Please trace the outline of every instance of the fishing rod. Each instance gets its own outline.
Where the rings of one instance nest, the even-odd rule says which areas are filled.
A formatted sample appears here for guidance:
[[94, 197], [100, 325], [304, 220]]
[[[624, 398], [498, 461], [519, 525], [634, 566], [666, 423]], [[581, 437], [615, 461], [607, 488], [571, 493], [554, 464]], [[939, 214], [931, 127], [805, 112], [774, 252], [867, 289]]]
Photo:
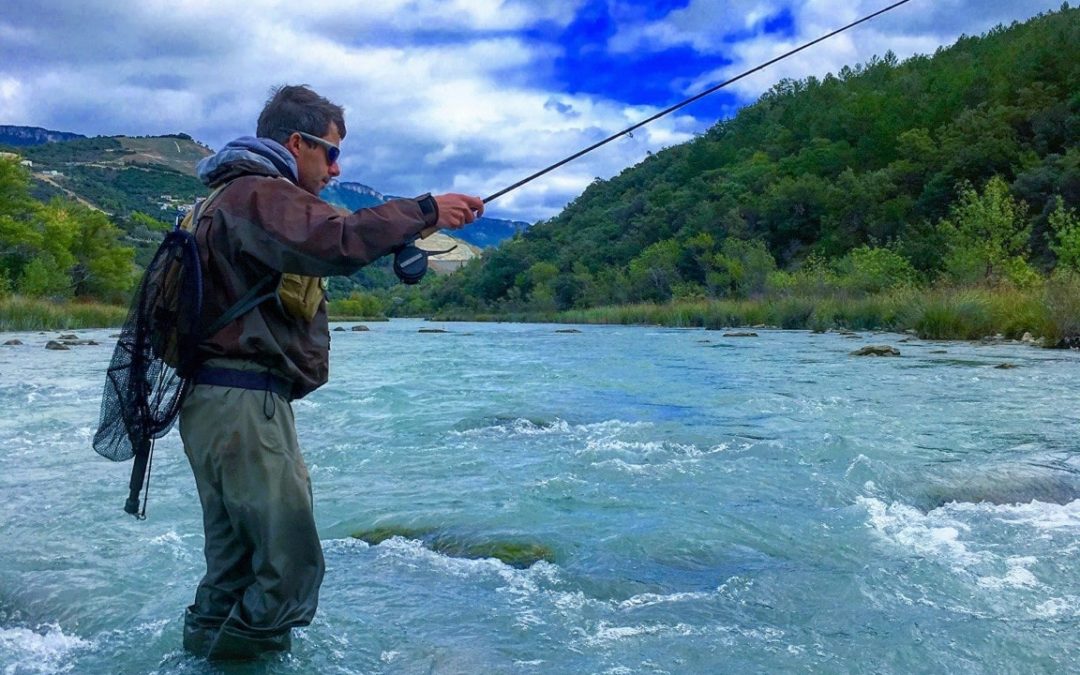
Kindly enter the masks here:
[[[483, 199], [486, 204], [546, 174], [650, 123], [699, 100], [742, 79], [828, 39], [910, 2], [912, 0], [899, 0], [892, 4], [797, 47], [677, 103], [631, 126], [626, 128], [508, 186]], [[400, 279], [406, 283], [417, 283], [427, 270], [427, 257], [450, 251], [426, 252], [410, 242], [395, 255], [394, 268]], [[437, 227], [430, 227], [420, 233], [420, 238], [426, 238], [436, 231]]]
[[845, 31], [905, 4], [911, 0], [900, 0], [895, 3], [815, 39], [714, 86], [667, 108], [619, 132], [541, 170], [489, 196], [482, 201], [486, 204], [494, 200], [612, 141], [688, 105], [748, 76]]

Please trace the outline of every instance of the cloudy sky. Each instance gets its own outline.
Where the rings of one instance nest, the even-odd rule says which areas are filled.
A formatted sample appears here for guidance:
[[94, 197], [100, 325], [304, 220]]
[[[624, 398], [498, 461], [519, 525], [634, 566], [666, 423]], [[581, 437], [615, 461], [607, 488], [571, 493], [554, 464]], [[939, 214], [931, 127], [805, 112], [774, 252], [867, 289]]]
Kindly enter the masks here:
[[[307, 84], [345, 107], [349, 134], [343, 146], [342, 180], [361, 182], [389, 194], [458, 191], [485, 196], [685, 98], [842, 25], [891, 4], [893, 0], [355, 0], [315, 3], [278, 0], [5, 0], [0, 16], [0, 122], [94, 135], [150, 135], [185, 132], [215, 149], [254, 130], [255, 120], [274, 84]], [[779, 79], [821, 76], [891, 50], [902, 58], [949, 44], [962, 34], [972, 35], [1060, 7], [1062, 0], [913, 0], [887, 14], [812, 48], [602, 148], [491, 203], [488, 215], [532, 221], [554, 215], [597, 177], [609, 178], [654, 151], [683, 142], [752, 101]]]

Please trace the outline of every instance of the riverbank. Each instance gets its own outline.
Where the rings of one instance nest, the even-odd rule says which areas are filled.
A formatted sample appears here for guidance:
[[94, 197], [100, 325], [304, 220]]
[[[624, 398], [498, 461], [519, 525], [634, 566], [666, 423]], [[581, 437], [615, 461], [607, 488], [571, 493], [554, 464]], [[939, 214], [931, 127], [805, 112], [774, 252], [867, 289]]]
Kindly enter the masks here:
[[[88, 302], [56, 302], [46, 299], [11, 296], [0, 300], [0, 331], [59, 330], [98, 328], [118, 328], [124, 323], [128, 310], [128, 306]], [[380, 322], [390, 320], [384, 316], [346, 315], [335, 315], [330, 317], [330, 321], [353, 321]]]
[[[433, 318], [443, 321], [536, 322], [697, 327], [710, 329], [760, 327], [822, 331], [830, 329], [908, 331], [926, 339], [977, 340], [991, 335], [1020, 340], [1025, 336], [1046, 346], [1073, 346], [1080, 334], [1080, 277], [1053, 278], [1032, 288], [907, 288], [858, 297], [834, 295], [790, 295], [739, 300], [684, 300], [661, 304], [622, 305], [556, 312], [440, 313]], [[127, 307], [83, 302], [54, 303], [50, 301], [13, 296], [0, 301], [0, 331], [67, 329], [121, 326], [126, 315]], [[362, 319], [343, 315], [330, 317], [336, 321]], [[363, 321], [387, 320], [382, 317], [363, 317]]]
[[822, 331], [831, 329], [909, 331], [927, 339], [976, 340], [992, 335], [1019, 340], [1026, 335], [1048, 347], [1065, 344], [1080, 333], [1080, 280], [1070, 278], [1050, 280], [1034, 288], [954, 288], [904, 289], [860, 297], [822, 296], [788, 296], [741, 300], [688, 300], [659, 304], [638, 304], [544, 313], [510, 313], [494, 315], [438, 315], [439, 320], [454, 320], [656, 325], [713, 329], [748, 327], [768, 327]]
[[126, 306], [87, 302], [55, 302], [45, 299], [10, 296], [0, 300], [0, 331], [59, 330], [118, 327], [122, 325], [128, 310]]

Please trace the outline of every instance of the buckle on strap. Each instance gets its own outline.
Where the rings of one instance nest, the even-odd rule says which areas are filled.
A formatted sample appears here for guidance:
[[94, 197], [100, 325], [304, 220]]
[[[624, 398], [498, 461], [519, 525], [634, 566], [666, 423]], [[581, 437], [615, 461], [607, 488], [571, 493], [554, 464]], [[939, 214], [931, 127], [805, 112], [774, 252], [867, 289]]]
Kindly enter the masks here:
[[252, 371], [215, 367], [204, 366], [197, 371], [194, 377], [194, 384], [201, 384], [237, 388], [259, 391], [269, 391], [291, 401], [292, 383], [288, 380], [277, 376], [268, 371]]

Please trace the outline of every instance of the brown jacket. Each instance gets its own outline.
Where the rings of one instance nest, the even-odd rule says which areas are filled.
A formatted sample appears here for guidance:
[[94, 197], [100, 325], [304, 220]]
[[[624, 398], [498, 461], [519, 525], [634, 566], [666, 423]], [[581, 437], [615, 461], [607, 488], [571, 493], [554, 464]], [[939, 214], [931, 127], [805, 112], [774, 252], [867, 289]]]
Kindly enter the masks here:
[[[402, 199], [343, 215], [340, 210], [282, 178], [254, 175], [234, 179], [204, 210], [194, 228], [203, 266], [203, 329], [227, 311], [248, 289], [273, 274], [275, 288], [282, 272], [313, 276], [349, 275], [396, 248], [430, 225], [437, 214], [423, 215], [418, 200]], [[207, 339], [200, 345], [200, 358], [226, 357], [243, 359], [262, 366], [293, 382], [292, 398], [302, 398], [328, 380], [330, 335], [325, 300], [310, 323], [285, 313], [276, 299], [268, 300]]]

